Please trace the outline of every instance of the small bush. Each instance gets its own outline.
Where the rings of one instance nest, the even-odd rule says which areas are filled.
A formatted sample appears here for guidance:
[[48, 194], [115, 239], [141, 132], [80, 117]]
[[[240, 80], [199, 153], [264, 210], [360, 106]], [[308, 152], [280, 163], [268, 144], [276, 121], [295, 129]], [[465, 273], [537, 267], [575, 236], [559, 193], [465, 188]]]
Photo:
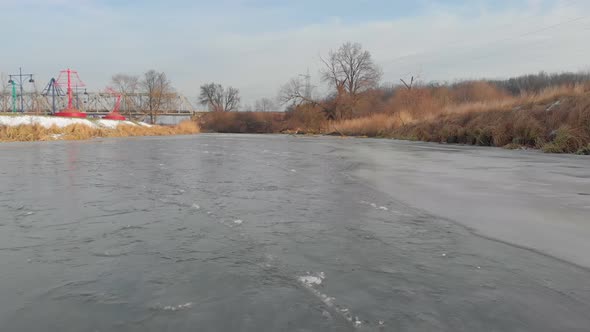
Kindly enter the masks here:
[[285, 114], [276, 112], [210, 112], [201, 117], [200, 122], [201, 127], [206, 131], [212, 132], [227, 133], [270, 133], [282, 131], [284, 124]]
[[582, 148], [576, 152], [576, 154], [581, 155], [590, 155], [590, 142], [588, 145]]
[[328, 127], [328, 133], [336, 133], [341, 135], [352, 136], [382, 137], [386, 136], [397, 126], [401, 123], [398, 117], [384, 114], [377, 114], [370, 116], [361, 118], [346, 120], [335, 122], [331, 122]]
[[521, 149], [524, 147], [518, 144], [512, 143], [510, 143], [504, 146], [502, 147], [506, 149], [513, 150]]
[[543, 152], [556, 153], [574, 153], [579, 151], [584, 148], [585, 143], [579, 132], [567, 126], [563, 126], [558, 129], [552, 142], [545, 144], [542, 148]]

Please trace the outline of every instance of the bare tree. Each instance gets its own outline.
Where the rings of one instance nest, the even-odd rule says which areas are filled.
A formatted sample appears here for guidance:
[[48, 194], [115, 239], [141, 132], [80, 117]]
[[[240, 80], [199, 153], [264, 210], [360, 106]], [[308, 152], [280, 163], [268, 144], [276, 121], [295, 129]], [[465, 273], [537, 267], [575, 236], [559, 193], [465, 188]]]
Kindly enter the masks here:
[[199, 102], [203, 105], [207, 106], [211, 111], [218, 112], [224, 112], [237, 111], [241, 100], [238, 89], [231, 87], [225, 89], [222, 85], [214, 83], [208, 83], [210, 84], [205, 84], [200, 87], [200, 91]]
[[258, 100], [257, 100], [254, 105], [254, 110], [258, 112], [268, 112], [275, 111], [276, 109], [276, 105], [274, 101], [272, 99], [268, 98], [262, 98]]
[[324, 65], [322, 72], [322, 80], [328, 83], [337, 91], [338, 95], [345, 94], [355, 97], [360, 93], [373, 88], [377, 87], [382, 75], [380, 68], [373, 62], [370, 52], [363, 50], [361, 44], [348, 42], [340, 47], [336, 52], [331, 51], [327, 58], [320, 58]]
[[202, 105], [206, 106], [212, 111], [223, 111], [223, 88], [220, 84], [210, 83], [209, 84], [205, 84], [200, 87], [200, 92], [199, 101]]
[[173, 90], [171, 86], [171, 83], [163, 72], [158, 72], [154, 70], [150, 70], [144, 74], [144, 77], [140, 84], [144, 91], [147, 95], [146, 112], [149, 115], [150, 123], [155, 124], [158, 116], [165, 104], [171, 100], [173, 95]]
[[123, 113], [129, 114], [135, 105], [134, 104], [134, 100], [131, 95], [135, 94], [139, 86], [139, 76], [135, 75], [131, 75], [119, 73], [120, 74], [113, 75], [111, 81], [113, 88], [122, 95], [122, 100], [121, 104]]
[[244, 112], [253, 112], [254, 110], [252, 106], [253, 105], [248, 104], [244, 106], [241, 106], [240, 109]]
[[335, 98], [328, 98], [324, 100], [318, 100], [308, 97], [310, 93], [307, 93], [307, 85], [299, 78], [293, 78], [281, 88], [278, 99], [283, 104], [290, 104], [289, 107], [296, 108], [305, 104], [310, 105], [313, 107], [319, 107], [328, 119], [336, 119], [336, 110], [339, 100], [338, 96]]
[[239, 104], [241, 99], [239, 95], [239, 90], [235, 88], [229, 86], [225, 93], [224, 100], [224, 110], [227, 112], [238, 110]]
[[281, 88], [278, 99], [283, 104], [291, 104], [297, 106], [307, 103], [314, 104], [318, 103], [307, 95], [309, 95], [306, 90], [306, 84], [299, 78], [293, 78], [288, 82], [284, 85]]
[[8, 112], [10, 107], [10, 96], [11, 96], [8, 82], [8, 78], [4, 73], [0, 73], [0, 112]]

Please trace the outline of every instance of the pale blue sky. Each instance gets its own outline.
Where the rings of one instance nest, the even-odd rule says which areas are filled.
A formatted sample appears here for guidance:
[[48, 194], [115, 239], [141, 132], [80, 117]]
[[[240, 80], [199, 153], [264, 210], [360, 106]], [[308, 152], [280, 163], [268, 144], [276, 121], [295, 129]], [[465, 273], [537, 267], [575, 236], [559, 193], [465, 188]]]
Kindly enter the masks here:
[[264, 0], [174, 1], [137, 0], [127, 1], [100, 0], [0, 0], [0, 8], [4, 30], [0, 37], [3, 48], [0, 72], [11, 73], [23, 66], [26, 71], [36, 73], [40, 85], [65, 67], [76, 68], [92, 90], [107, 86], [111, 75], [119, 72], [139, 74], [151, 68], [166, 72], [179, 92], [194, 100], [202, 83], [212, 81], [241, 88], [245, 104], [261, 97], [274, 97], [283, 82], [309, 69], [318, 86], [319, 56], [346, 41], [360, 42], [373, 53], [375, 60], [383, 69], [385, 82], [397, 82], [402, 76], [419, 75], [424, 81], [487, 77], [503, 77], [542, 70], [552, 71], [589, 69], [587, 36], [590, 32], [590, 1], [584, 0], [459, 0], [437, 1], [433, 0], [277, 1]]

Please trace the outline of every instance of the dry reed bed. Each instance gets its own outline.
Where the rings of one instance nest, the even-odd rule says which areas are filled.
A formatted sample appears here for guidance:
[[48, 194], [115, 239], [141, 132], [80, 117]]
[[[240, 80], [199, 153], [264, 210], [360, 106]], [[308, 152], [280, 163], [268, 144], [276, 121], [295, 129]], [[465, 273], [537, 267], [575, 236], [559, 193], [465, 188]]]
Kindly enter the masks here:
[[550, 88], [539, 93], [488, 101], [447, 106], [435, 112], [416, 115], [403, 111], [391, 114], [376, 114], [365, 117], [329, 123], [328, 132], [352, 136], [386, 137], [436, 142], [505, 147], [511, 148], [522, 147], [539, 148], [546, 152], [561, 153], [576, 153], [586, 154], [590, 153], [590, 94], [586, 85]]
[[146, 126], [120, 125], [113, 129], [92, 127], [81, 124], [74, 124], [63, 127], [59, 127], [55, 126], [48, 128], [36, 124], [30, 125], [22, 125], [13, 127], [7, 126], [0, 126], [0, 141], [10, 142], [11, 141], [40, 141], [63, 140], [82, 140], [103, 137], [119, 137], [142, 136], [157, 136], [178, 135], [195, 134], [201, 132], [198, 124], [193, 121], [183, 121], [177, 125], [169, 127], [161, 126]]

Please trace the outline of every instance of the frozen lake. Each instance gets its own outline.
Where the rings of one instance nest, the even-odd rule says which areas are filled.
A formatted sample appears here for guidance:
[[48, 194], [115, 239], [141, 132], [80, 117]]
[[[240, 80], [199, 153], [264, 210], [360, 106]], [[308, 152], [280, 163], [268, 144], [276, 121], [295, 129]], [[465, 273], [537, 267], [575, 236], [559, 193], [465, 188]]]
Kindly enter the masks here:
[[188, 137], [107, 139], [77, 142], [1, 143], [0, 149], [0, 331], [496, 331], [585, 331], [590, 324], [590, 157], [546, 155], [541, 153], [381, 140], [241, 135], [203, 135]]

